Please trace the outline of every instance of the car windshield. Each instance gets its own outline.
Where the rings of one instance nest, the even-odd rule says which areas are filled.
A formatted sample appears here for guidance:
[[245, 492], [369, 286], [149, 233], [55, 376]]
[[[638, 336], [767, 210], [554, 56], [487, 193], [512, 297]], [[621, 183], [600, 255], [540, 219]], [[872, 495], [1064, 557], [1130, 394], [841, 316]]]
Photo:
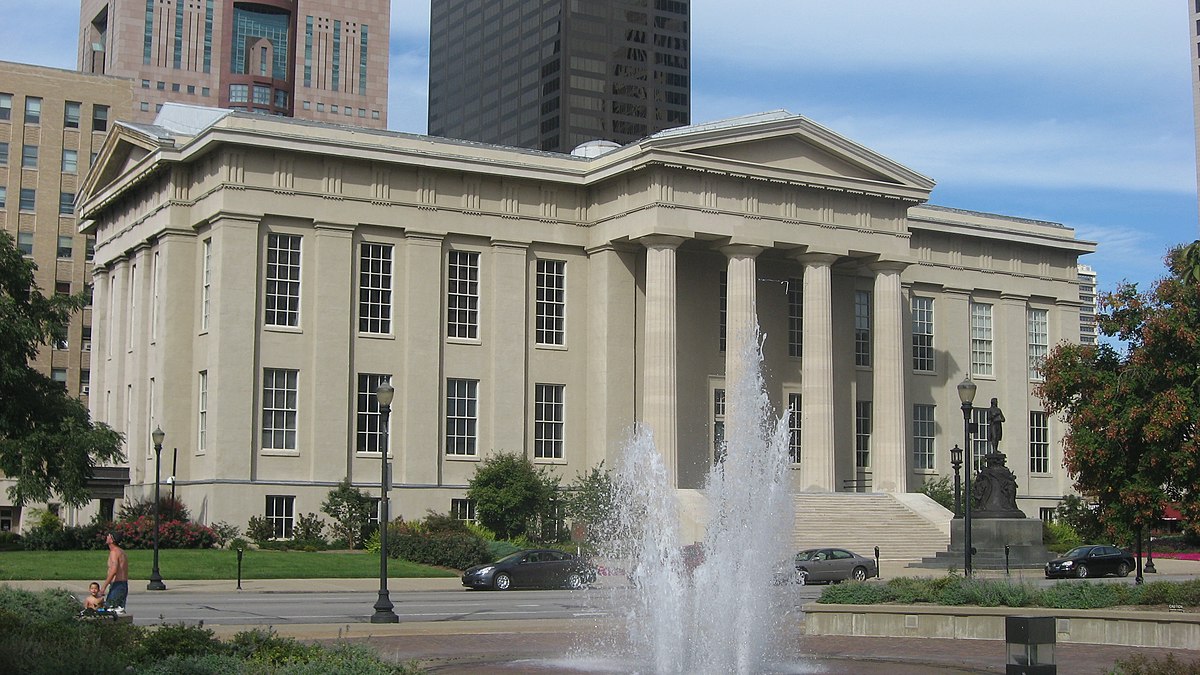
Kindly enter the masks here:
[[1079, 546], [1081, 547], [1076, 547], [1067, 552], [1063, 557], [1066, 558], [1070, 558], [1086, 556], [1090, 552], [1092, 548], [1091, 546]]
[[491, 564], [497, 564], [511, 562], [515, 561], [521, 558], [525, 555], [526, 551], [518, 551], [502, 558]]
[[820, 550], [814, 549], [800, 552], [796, 556], [796, 561], [805, 561], [812, 560], [814, 555]]

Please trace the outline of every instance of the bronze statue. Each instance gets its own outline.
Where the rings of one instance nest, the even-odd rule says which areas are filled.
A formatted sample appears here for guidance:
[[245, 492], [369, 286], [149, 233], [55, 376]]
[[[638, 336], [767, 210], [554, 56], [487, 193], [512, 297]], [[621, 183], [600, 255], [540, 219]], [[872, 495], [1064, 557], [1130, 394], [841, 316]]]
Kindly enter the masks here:
[[1003, 431], [1003, 424], [1005, 420], [1003, 413], [999, 407], [997, 398], [992, 398], [990, 407], [987, 411], [988, 429], [987, 428], [988, 440], [991, 447], [991, 452], [998, 453], [999, 451], [998, 447], [1002, 437]]

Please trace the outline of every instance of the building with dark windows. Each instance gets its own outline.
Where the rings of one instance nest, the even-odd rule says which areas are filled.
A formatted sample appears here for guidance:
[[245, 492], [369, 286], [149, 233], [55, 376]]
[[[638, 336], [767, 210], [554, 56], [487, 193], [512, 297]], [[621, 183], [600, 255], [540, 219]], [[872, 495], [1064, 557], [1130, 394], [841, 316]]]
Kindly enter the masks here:
[[[160, 426], [178, 455], [174, 488], [200, 521], [240, 523], [262, 515], [286, 538], [301, 513], [314, 513], [342, 478], [377, 495], [383, 450], [391, 457], [396, 515], [417, 519], [430, 510], [471, 518], [467, 487], [479, 464], [501, 451], [520, 453], [565, 483], [602, 462], [612, 467], [635, 422], [649, 426], [683, 510], [701, 520], [705, 474], [720, 458], [729, 382], [752, 325], [762, 327], [763, 383], [772, 407], [788, 423], [789, 480], [804, 527], [795, 531], [799, 547], [831, 532], [856, 549], [880, 544], [891, 558], [921, 557], [948, 547], [950, 513], [916, 491], [926, 482], [953, 475], [950, 448], [965, 441], [957, 385], [969, 375], [984, 401], [998, 397], [1007, 418], [1003, 446], [1021, 487], [1017, 505], [1034, 518], [1072, 489], [1062, 463], [1063, 426], [1036, 396], [1041, 361], [1053, 344], [1080, 340], [1080, 258], [1096, 248], [1060, 224], [927, 205], [934, 181], [801, 116], [778, 112], [668, 130], [605, 153], [581, 156], [168, 105], [154, 126], [117, 123], [81, 191], [82, 230], [95, 236], [95, 337], [91, 414], [125, 434], [133, 500], [153, 491], [152, 430]], [[976, 461], [988, 452], [989, 411], [978, 407], [971, 420], [980, 431], [967, 446]], [[375, 394], [386, 379], [396, 394], [386, 432]]]
[[78, 61], [81, 72], [129, 77], [135, 81], [135, 102], [128, 119], [149, 122], [168, 101], [380, 128], [386, 127], [390, 0], [253, 0], [82, 0]]
[[606, 140], [624, 144], [664, 129], [690, 124], [690, 0], [433, 0], [431, 15], [428, 131], [431, 135], [566, 153], [586, 141]]

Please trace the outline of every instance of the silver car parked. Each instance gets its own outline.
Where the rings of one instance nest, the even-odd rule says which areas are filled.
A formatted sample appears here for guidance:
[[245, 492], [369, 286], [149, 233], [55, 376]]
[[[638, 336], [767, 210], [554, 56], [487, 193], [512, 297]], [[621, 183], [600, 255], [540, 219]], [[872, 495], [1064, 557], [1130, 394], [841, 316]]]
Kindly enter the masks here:
[[848, 550], [837, 548], [812, 548], [797, 553], [794, 559], [796, 582], [801, 584], [813, 582], [825, 582], [836, 583], [851, 579], [861, 581], [878, 576], [878, 568], [874, 559], [858, 555]]

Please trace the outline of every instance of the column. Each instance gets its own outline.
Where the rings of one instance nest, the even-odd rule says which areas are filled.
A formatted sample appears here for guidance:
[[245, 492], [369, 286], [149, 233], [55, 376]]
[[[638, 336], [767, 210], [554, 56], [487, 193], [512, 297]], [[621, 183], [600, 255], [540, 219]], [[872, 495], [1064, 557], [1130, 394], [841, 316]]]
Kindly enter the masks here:
[[676, 250], [683, 240], [677, 237], [652, 236], [639, 240], [647, 249], [646, 263], [645, 338], [645, 370], [643, 388], [643, 421], [652, 429], [656, 446], [662, 457], [671, 486], [678, 484], [677, 409], [677, 327]]
[[804, 310], [802, 364], [802, 422], [801, 439], [803, 454], [800, 472], [801, 489], [812, 491], [834, 491], [836, 487], [834, 415], [832, 310], [832, 285], [831, 266], [838, 256], [831, 254], [814, 253], [800, 256], [798, 260], [805, 265], [803, 276], [803, 296]]
[[491, 375], [480, 387], [489, 387], [484, 400], [491, 404], [491, 433], [493, 448], [520, 449], [530, 445], [527, 456], [533, 458], [532, 446], [527, 441], [530, 426], [527, 399], [533, 390], [529, 383], [527, 361], [530, 342], [528, 335], [530, 295], [528, 287], [529, 271], [528, 244], [493, 239], [490, 263], [492, 297], [494, 308], [485, 324], [490, 324]]
[[393, 484], [441, 484], [443, 459], [441, 443], [443, 425], [442, 408], [444, 392], [443, 349], [446, 332], [443, 313], [445, 276], [443, 238], [440, 234], [406, 231], [403, 247], [397, 247], [397, 259], [403, 261], [403, 267], [397, 270], [397, 313], [404, 323], [397, 325], [397, 341], [403, 364], [395, 373], [392, 384], [396, 391], [389, 438], [393, 459]]
[[[315, 221], [309, 260], [314, 262], [307, 278], [320, 281], [305, 288], [312, 298], [311, 310], [313, 319], [305, 322], [312, 334], [308, 368], [310, 376], [305, 388], [310, 401], [304, 408], [310, 415], [300, 417], [309, 427], [312, 448], [307, 449], [308, 479], [313, 480], [328, 480], [331, 473], [349, 475], [349, 463], [354, 455], [354, 443], [347, 444], [347, 439], [353, 438], [352, 421], [341, 402], [356, 400], [357, 378], [353, 368], [353, 352], [352, 335], [357, 333], [356, 304], [346, 299], [356, 297], [354, 226]], [[345, 355], [345, 358], [329, 358], [332, 354]]]
[[745, 375], [742, 371], [753, 358], [749, 353], [755, 347], [751, 344], [756, 338], [758, 325], [756, 310], [756, 257], [763, 251], [762, 247], [747, 245], [728, 245], [720, 249], [728, 257], [727, 274], [726, 351], [726, 390], [736, 389]]
[[900, 276], [907, 263], [887, 261], [871, 265], [870, 269], [876, 273], [874, 288], [873, 384], [875, 417], [872, 442], [873, 460], [872, 490], [876, 492], [907, 492], [908, 468], [905, 437], [907, 406], [905, 396], [906, 345], [904, 341], [901, 280]]

